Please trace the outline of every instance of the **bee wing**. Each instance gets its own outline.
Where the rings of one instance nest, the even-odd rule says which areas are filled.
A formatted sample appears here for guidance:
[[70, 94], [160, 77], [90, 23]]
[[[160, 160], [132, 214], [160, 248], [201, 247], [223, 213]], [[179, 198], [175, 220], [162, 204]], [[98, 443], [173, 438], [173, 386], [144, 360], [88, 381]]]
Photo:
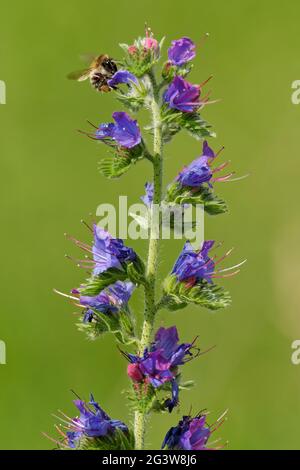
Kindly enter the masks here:
[[80, 60], [87, 65], [89, 65], [94, 61], [97, 56], [97, 54], [87, 53], [82, 53], [84, 54], [80, 54]]
[[67, 76], [68, 79], [73, 80], [83, 81], [89, 78], [90, 74], [90, 69], [83, 69], [85, 70], [80, 70], [69, 73]]

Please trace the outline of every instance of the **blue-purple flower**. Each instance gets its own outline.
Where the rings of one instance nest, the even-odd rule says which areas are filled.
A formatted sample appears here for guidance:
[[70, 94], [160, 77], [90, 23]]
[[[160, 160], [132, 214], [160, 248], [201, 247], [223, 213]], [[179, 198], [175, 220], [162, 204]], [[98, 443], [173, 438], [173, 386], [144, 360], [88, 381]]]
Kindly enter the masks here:
[[107, 81], [108, 85], [113, 88], [120, 84], [128, 84], [137, 83], [138, 81], [134, 74], [126, 70], [118, 70], [112, 77], [112, 78]]
[[68, 429], [65, 435], [65, 445], [73, 449], [77, 447], [82, 437], [93, 438], [102, 438], [113, 435], [116, 429], [118, 429], [125, 433], [129, 432], [127, 427], [122, 421], [111, 419], [102, 409], [94, 399], [91, 393], [90, 401], [87, 403], [81, 400], [75, 400], [74, 403], [80, 413], [79, 417], [73, 418], [69, 418], [63, 413], [64, 423], [67, 419]]
[[204, 141], [202, 155], [196, 159], [189, 165], [183, 168], [183, 169], [179, 174], [176, 179], [182, 186], [193, 187], [198, 187], [204, 183], [209, 183], [213, 176], [213, 170], [211, 169], [211, 165], [215, 155], [212, 149], [208, 145], [207, 141]]
[[129, 281], [124, 282], [122, 281], [116, 281], [115, 283], [109, 286], [104, 290], [95, 296], [86, 296], [80, 295], [79, 300], [81, 305], [87, 308], [84, 314], [83, 322], [87, 323], [91, 322], [95, 314], [93, 310], [107, 314], [113, 314], [117, 313], [121, 309], [126, 307], [134, 289], [134, 284]]
[[145, 185], [145, 195], [140, 197], [142, 198], [141, 199], [147, 207], [150, 207], [153, 201], [154, 193], [154, 187], [153, 183], [147, 182]]
[[166, 447], [170, 450], [205, 450], [209, 449], [207, 446], [207, 442], [212, 433], [215, 429], [211, 428], [206, 421], [206, 414], [192, 418], [189, 416], [184, 416], [177, 426], [170, 429], [166, 435], [162, 445], [162, 449]]
[[180, 39], [172, 41], [171, 46], [168, 50], [168, 57], [171, 64], [179, 67], [194, 59], [196, 55], [194, 42], [188, 37], [183, 37]]
[[178, 281], [184, 281], [193, 286], [196, 282], [204, 280], [211, 284], [215, 266], [215, 262], [210, 258], [208, 254], [215, 242], [211, 240], [203, 242], [202, 246], [200, 250], [195, 250], [189, 241], [187, 241], [173, 268], [172, 273], [176, 275]]
[[100, 274], [110, 268], [122, 269], [122, 264], [132, 261], [136, 259], [136, 255], [133, 249], [125, 246], [123, 240], [119, 239], [113, 238], [111, 234], [102, 228], [95, 224], [94, 225], [94, 243], [92, 247], [93, 260], [92, 264], [94, 265], [93, 274], [96, 275]]
[[119, 146], [127, 148], [132, 148], [141, 143], [141, 133], [137, 121], [132, 119], [126, 112], [114, 112], [112, 116], [116, 123], [107, 123], [101, 124], [95, 134], [95, 138], [101, 140], [111, 140], [116, 142]]
[[222, 182], [230, 180], [234, 172], [229, 173], [221, 176], [214, 176], [219, 172], [223, 170], [229, 164], [228, 160], [216, 167], [212, 166], [216, 158], [220, 153], [223, 148], [222, 148], [216, 153], [211, 149], [206, 140], [204, 142], [201, 156], [196, 159], [190, 164], [182, 169], [176, 178], [181, 187], [188, 187], [198, 190], [202, 184], [207, 183], [211, 188], [215, 182]]
[[183, 79], [182, 77], [176, 76], [165, 92], [164, 95], [164, 100], [170, 108], [176, 109], [180, 111], [190, 113], [196, 111], [200, 106], [203, 102], [201, 103], [200, 99], [201, 87], [198, 85], [194, 85]]
[[129, 377], [136, 383], [150, 383], [155, 389], [161, 387], [167, 382], [171, 382], [172, 388], [172, 398], [166, 400], [165, 405], [170, 411], [178, 404], [178, 399], [179, 389], [176, 377], [178, 373], [178, 366], [183, 365], [194, 357], [192, 351], [193, 347], [193, 343], [186, 343], [178, 344], [179, 340], [176, 326], [168, 328], [160, 328], [155, 335], [155, 339], [149, 349], [146, 349], [141, 357], [133, 354], [125, 354], [130, 362], [127, 371]]

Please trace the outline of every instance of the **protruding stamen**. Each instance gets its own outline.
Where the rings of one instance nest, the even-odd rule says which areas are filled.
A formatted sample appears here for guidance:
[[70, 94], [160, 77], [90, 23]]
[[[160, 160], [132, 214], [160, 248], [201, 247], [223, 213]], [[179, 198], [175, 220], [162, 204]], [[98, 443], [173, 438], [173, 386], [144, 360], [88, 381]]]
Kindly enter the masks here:
[[217, 172], [221, 171], [230, 164], [230, 160], [227, 161], [217, 167], [213, 168], [212, 171], [213, 174]]
[[68, 298], [72, 300], [78, 301], [78, 298], [76, 297], [71, 296], [67, 294], [61, 292], [54, 288], [53, 290], [55, 293], [67, 298]]
[[204, 81], [199, 85], [200, 87], [201, 88], [207, 84], [213, 77], [213, 75], [210, 76]]
[[82, 219], [81, 222], [84, 226], [85, 225], [93, 234], [93, 229], [92, 228], [86, 221]]
[[226, 268], [223, 269], [218, 271], [219, 272], [221, 272], [219, 273], [229, 271], [236, 268], [237, 268], [241, 266], [247, 262], [247, 259], [244, 260], [238, 264], [234, 266]]
[[225, 182], [233, 182], [242, 180], [250, 176], [250, 173], [247, 174], [240, 177], [235, 178], [226, 180]]
[[231, 176], [235, 174], [235, 172], [232, 172], [224, 176], [218, 177], [211, 180], [214, 182], [223, 182], [228, 181], [231, 177]]

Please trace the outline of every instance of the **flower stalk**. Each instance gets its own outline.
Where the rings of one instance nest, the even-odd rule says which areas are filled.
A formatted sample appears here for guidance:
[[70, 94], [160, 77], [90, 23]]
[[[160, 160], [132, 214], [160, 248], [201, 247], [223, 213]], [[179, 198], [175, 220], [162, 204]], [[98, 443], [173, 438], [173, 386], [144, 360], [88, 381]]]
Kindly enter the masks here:
[[[153, 181], [154, 189], [150, 232], [146, 273], [145, 296], [145, 310], [140, 345], [140, 355], [145, 349], [149, 347], [154, 326], [156, 309], [156, 274], [159, 244], [160, 229], [161, 221], [159, 216], [158, 225], [153, 213], [154, 209], [154, 205], [160, 205], [162, 198], [162, 176], [163, 172], [162, 137], [162, 125], [161, 120], [159, 91], [153, 70], [148, 73], [152, 88], [152, 93], [150, 109], [151, 109], [153, 130]], [[145, 413], [136, 410], [134, 422], [134, 432], [136, 449], [144, 449], [144, 444], [145, 426], [146, 418]]]

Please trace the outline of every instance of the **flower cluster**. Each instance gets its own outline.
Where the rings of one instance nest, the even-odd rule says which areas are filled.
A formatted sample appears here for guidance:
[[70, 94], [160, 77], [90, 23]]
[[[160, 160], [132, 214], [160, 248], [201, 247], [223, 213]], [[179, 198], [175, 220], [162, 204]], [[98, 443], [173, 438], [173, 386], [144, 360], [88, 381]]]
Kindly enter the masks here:
[[178, 403], [179, 387], [176, 379], [179, 373], [178, 368], [194, 357], [193, 353], [194, 343], [188, 343], [178, 344], [179, 339], [177, 329], [175, 326], [170, 328], [160, 328], [156, 333], [154, 342], [150, 345], [150, 349], [146, 348], [141, 356], [127, 353], [127, 357], [130, 362], [127, 369], [128, 376], [136, 383], [146, 383], [150, 384], [156, 389], [162, 387], [165, 383], [170, 382], [172, 386], [172, 398], [166, 400], [165, 405], [171, 412]]
[[141, 142], [141, 134], [138, 126], [136, 121], [130, 118], [130, 116], [125, 112], [116, 112], [112, 115], [116, 123], [109, 123], [101, 124], [97, 130], [95, 134], [95, 138], [101, 140], [108, 142], [113, 141], [118, 145], [122, 147], [129, 148], [135, 147], [137, 145]]
[[[117, 111], [112, 114], [113, 122], [101, 122], [88, 136], [107, 145], [111, 152], [111, 157], [101, 160], [99, 167], [102, 175], [116, 179], [144, 158], [153, 166], [153, 180], [145, 183], [145, 193], [141, 198], [151, 214], [147, 221], [150, 234], [147, 265], [136, 251], [95, 223], [89, 228], [93, 235], [92, 245], [69, 237], [85, 254], [84, 258], [75, 260], [76, 264], [89, 272], [89, 278], [67, 296], [81, 309], [82, 318], [78, 328], [86, 332], [90, 338], [97, 339], [107, 332], [115, 336], [119, 350], [128, 361], [127, 374], [131, 381], [129, 396], [134, 414], [134, 430], [121, 421], [111, 419], [93, 398], [87, 403], [80, 399], [73, 401], [80, 414], [74, 419], [62, 414], [66, 432], [58, 429], [63, 438], [62, 446], [75, 449], [143, 449], [146, 417], [151, 412], [171, 411], [179, 405], [179, 394], [192, 385], [192, 381], [182, 382], [182, 369], [185, 364], [200, 354], [194, 340], [181, 344], [176, 326], [159, 328], [154, 335], [154, 324], [161, 309], [176, 310], [195, 304], [213, 310], [230, 305], [230, 296], [215, 280], [236, 274], [240, 265], [220, 269], [219, 265], [233, 250], [218, 258], [212, 251], [219, 247], [213, 240], [207, 240], [195, 247], [188, 239], [164, 282], [162, 295], [158, 298], [157, 275], [159, 239], [155, 238], [154, 203], [184, 208], [188, 205], [203, 204], [206, 211], [214, 215], [226, 212], [228, 206], [214, 194], [214, 183], [228, 180], [232, 174], [217, 176], [227, 165], [228, 161], [217, 166], [215, 162], [220, 152], [215, 152], [208, 143], [208, 138], [215, 135], [202, 116], [202, 110], [209, 100], [209, 93], [203, 96], [203, 89], [208, 79], [199, 84], [187, 80], [196, 52], [196, 44], [187, 36], [171, 41], [159, 78], [156, 71], [161, 57], [163, 40], [158, 41], [148, 27], [145, 33], [131, 44], [121, 44], [125, 56], [116, 62], [105, 56], [111, 66], [105, 77], [102, 68], [94, 72], [104, 83], [97, 91], [111, 91], [129, 112]], [[219, 426], [222, 420], [209, 427], [205, 413], [194, 417], [186, 415], [167, 432], [161, 448], [172, 450], [206, 450], [211, 433]], [[203, 142], [201, 155], [182, 169], [164, 191], [162, 186], [163, 156], [162, 148], [181, 130], [187, 131], [190, 135]], [[144, 290], [145, 308], [141, 332], [137, 332], [135, 316], [129, 305], [134, 290], [140, 288]], [[142, 107], [151, 113], [150, 122], [143, 128], [131, 115]], [[149, 137], [153, 139], [153, 150], [148, 149]], [[158, 224], [160, 230], [163, 224], [160, 216]]]
[[207, 418], [206, 414], [200, 414], [193, 418], [190, 416], [183, 416], [182, 420], [180, 420], [177, 426], [171, 428], [166, 435], [162, 445], [162, 449], [166, 448], [170, 450], [211, 450], [211, 447], [207, 447], [207, 443], [211, 435], [223, 422], [222, 417], [218, 420], [217, 424], [210, 426], [207, 423]]
[[188, 62], [194, 59], [196, 55], [196, 47], [194, 43], [189, 37], [184, 37], [177, 40], [172, 41], [171, 46], [168, 50], [168, 55], [169, 63], [179, 67], [184, 65]]
[[215, 264], [213, 260], [207, 255], [215, 242], [211, 240], [203, 242], [201, 249], [198, 251], [194, 250], [190, 242], [186, 242], [182, 251], [173, 268], [172, 273], [176, 275], [178, 281], [184, 281], [190, 285], [192, 285], [199, 281], [205, 280], [210, 283], [212, 282], [212, 276], [214, 272]]
[[108, 315], [118, 313], [120, 309], [126, 307], [134, 289], [134, 284], [130, 282], [117, 281], [98, 294], [94, 296], [80, 295], [80, 293], [76, 288], [71, 292], [79, 295], [79, 299], [80, 305], [86, 307], [83, 318], [83, 322], [86, 323], [91, 322], [95, 316], [94, 311], [103, 313]]
[[102, 441], [108, 438], [113, 439], [118, 431], [126, 436], [130, 433], [127, 427], [122, 421], [111, 419], [99, 405], [91, 393], [90, 400], [88, 403], [80, 399], [74, 400], [74, 404], [80, 413], [76, 418], [70, 418], [64, 413], [59, 412], [62, 416], [58, 418], [67, 426], [65, 433], [59, 428], [57, 428], [60, 434], [63, 438], [62, 442], [57, 441], [58, 445], [67, 448], [75, 449], [84, 446], [84, 441], [92, 442], [98, 439]]
[[165, 92], [163, 97], [165, 101], [169, 107], [186, 113], [191, 113], [197, 110], [204, 102], [200, 100], [201, 89], [200, 85], [194, 85], [180, 77], [176, 76], [173, 81], [170, 85]]

